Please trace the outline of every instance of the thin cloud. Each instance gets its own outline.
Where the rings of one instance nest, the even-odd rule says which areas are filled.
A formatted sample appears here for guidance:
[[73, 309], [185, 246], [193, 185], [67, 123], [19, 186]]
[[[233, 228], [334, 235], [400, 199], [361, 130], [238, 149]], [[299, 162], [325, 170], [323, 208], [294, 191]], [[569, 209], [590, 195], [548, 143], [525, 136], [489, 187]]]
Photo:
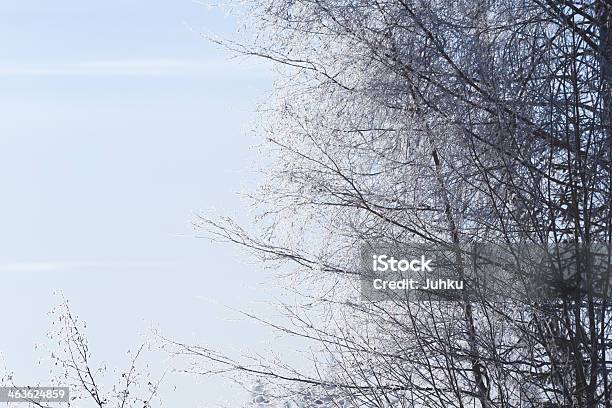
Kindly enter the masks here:
[[0, 264], [0, 272], [40, 272], [55, 271], [86, 268], [148, 268], [173, 265], [169, 262], [131, 261], [71, 261], [67, 262], [28, 262], [5, 264]]
[[264, 75], [268, 72], [263, 65], [238, 60], [220, 59], [201, 60], [179, 59], [111, 59], [107, 60], [94, 60], [48, 63], [38, 63], [34, 62], [22, 63], [0, 63], [0, 76], [130, 76], [149, 77], [172, 76], [257, 76]]

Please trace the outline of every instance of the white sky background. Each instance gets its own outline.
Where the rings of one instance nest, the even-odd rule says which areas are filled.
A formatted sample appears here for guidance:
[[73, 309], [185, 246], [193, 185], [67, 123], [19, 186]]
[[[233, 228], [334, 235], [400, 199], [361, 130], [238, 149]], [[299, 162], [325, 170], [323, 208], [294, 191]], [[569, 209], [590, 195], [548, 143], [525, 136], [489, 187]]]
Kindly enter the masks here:
[[[10, 0], [0, 2], [0, 184], [0, 280], [2, 315], [0, 351], [3, 364], [15, 371], [17, 382], [26, 385], [47, 378], [46, 353], [34, 350], [35, 343], [43, 343], [50, 324], [49, 310], [59, 301], [53, 290], [62, 290], [79, 316], [86, 321], [94, 357], [112, 367], [126, 365], [125, 350], [134, 348], [153, 325], [166, 335], [227, 349], [264, 348], [272, 340], [269, 332], [254, 325], [229, 320], [237, 316], [222, 305], [265, 312], [257, 302], [270, 297], [261, 286], [267, 276], [237, 248], [197, 239], [190, 225], [196, 211], [217, 208], [225, 214], [244, 214], [247, 206], [235, 193], [256, 185], [256, 150], [248, 148], [259, 141], [246, 132], [256, 106], [271, 86], [271, 75], [263, 66], [246, 66], [199, 37], [198, 31], [232, 32], [235, 22], [222, 13], [190, 0], [117, 0], [95, 1], [69, 0]], [[165, 407], [214, 406], [224, 402], [234, 407], [245, 398], [222, 379], [194, 379], [171, 375], [166, 381], [178, 390], [164, 389]]]

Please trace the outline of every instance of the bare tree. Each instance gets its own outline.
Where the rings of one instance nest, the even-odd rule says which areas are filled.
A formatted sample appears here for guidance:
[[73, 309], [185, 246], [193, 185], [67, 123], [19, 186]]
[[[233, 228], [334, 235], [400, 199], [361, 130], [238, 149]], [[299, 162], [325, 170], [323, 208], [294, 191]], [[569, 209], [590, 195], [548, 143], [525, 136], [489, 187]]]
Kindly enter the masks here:
[[58, 366], [64, 370], [63, 379], [75, 394], [73, 398], [80, 405], [85, 399], [99, 407], [133, 408], [131, 407], [149, 408], [155, 405], [161, 406], [161, 402], [158, 397], [158, 390], [166, 374], [155, 379], [143, 366], [142, 357], [148, 346], [145, 342], [135, 349], [128, 351], [126, 358], [127, 367], [116, 374], [120, 377], [109, 382], [108, 374], [115, 374], [115, 370], [109, 370], [104, 362], [94, 363], [88, 340], [85, 333], [86, 324], [77, 317], [71, 310], [67, 300], [63, 299], [62, 303], [55, 309], [53, 315], [57, 317], [57, 329], [51, 333], [51, 338], [57, 341], [58, 349], [52, 353], [52, 357]]
[[[229, 219], [202, 219], [199, 225], [215, 236], [250, 248], [265, 261], [295, 263], [294, 285], [307, 300], [296, 307], [284, 305], [293, 326], [264, 322], [274, 329], [312, 341], [316, 349], [311, 373], [266, 361], [248, 362], [215, 353], [207, 348], [169, 341], [172, 352], [194, 356], [224, 372], [228, 370], [273, 379], [288, 390], [306, 387], [334, 387], [359, 406], [496, 407], [608, 407], [612, 404], [610, 380], [610, 311], [607, 273], [601, 280], [584, 249], [596, 244], [609, 245], [612, 237], [610, 203], [612, 41], [610, 37], [612, 3], [605, 0], [564, 1], [530, 0], [414, 0], [261, 0], [248, 3], [248, 24], [257, 29], [256, 41], [219, 41], [234, 51], [275, 61], [281, 75], [262, 130], [266, 135], [275, 161], [256, 200], [261, 209], [258, 232], [251, 234]], [[508, 281], [504, 299], [466, 296], [454, 302], [420, 301], [373, 302], [360, 300], [355, 290], [360, 272], [356, 261], [362, 244], [403, 244], [412, 242], [429, 243], [455, 249], [454, 272], [469, 281], [477, 269], [460, 249], [476, 243], [492, 245], [511, 253], [514, 245], [569, 247], [577, 264], [569, 290], [549, 298], [532, 298]], [[514, 277], [526, 270], [525, 262], [518, 259], [509, 268]]]
[[[51, 345], [52, 385], [58, 387], [68, 387], [70, 398], [67, 403], [68, 406], [93, 406], [101, 408], [111, 407], [116, 408], [149, 408], [156, 405], [162, 406], [157, 393], [164, 376], [155, 379], [143, 366], [142, 360], [148, 346], [143, 344], [133, 351], [128, 351], [126, 358], [127, 368], [118, 372], [108, 368], [104, 361], [94, 359], [86, 333], [86, 324], [76, 316], [69, 306], [68, 300], [62, 297], [62, 302], [52, 311], [53, 327], [49, 334]], [[29, 406], [46, 408], [57, 404], [31, 399]], [[16, 387], [15, 379], [10, 373], [2, 382], [6, 385]], [[118, 378], [112, 378], [116, 374]]]

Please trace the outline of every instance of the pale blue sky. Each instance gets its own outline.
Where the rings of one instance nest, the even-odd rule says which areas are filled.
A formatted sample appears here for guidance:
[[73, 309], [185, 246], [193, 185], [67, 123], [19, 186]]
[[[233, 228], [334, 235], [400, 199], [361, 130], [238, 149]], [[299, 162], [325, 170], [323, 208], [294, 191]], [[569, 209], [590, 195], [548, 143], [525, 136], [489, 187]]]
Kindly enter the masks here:
[[[225, 321], [237, 316], [223, 306], [264, 310], [256, 303], [268, 297], [261, 284], [267, 280], [257, 265], [244, 263], [248, 258], [235, 247], [214, 244], [196, 237], [191, 225], [195, 212], [216, 208], [229, 215], [244, 214], [247, 203], [240, 201], [236, 192], [256, 185], [258, 156], [251, 146], [259, 141], [247, 132], [257, 104], [271, 87], [272, 75], [265, 67], [230, 59], [228, 54], [210, 44], [199, 35], [199, 31], [232, 32], [236, 22], [220, 12], [190, 0], [108, 0], [104, 1], [62, 0], [6, 0], [0, 2], [0, 183], [0, 270], [3, 318], [0, 350], [7, 366], [16, 372], [18, 381], [25, 384], [45, 378], [47, 371], [35, 362], [43, 356], [34, 351], [34, 343], [44, 342], [51, 318], [46, 314], [58, 301], [52, 291], [62, 289], [79, 315], [88, 322], [93, 352], [112, 366], [123, 363], [124, 353], [153, 325], [171, 336], [226, 348], [263, 347], [271, 336], [257, 326]], [[240, 399], [223, 380], [202, 380], [196, 386], [189, 378], [171, 378], [181, 392], [164, 391], [165, 406], [178, 407], [212, 406], [226, 400], [234, 406]]]

